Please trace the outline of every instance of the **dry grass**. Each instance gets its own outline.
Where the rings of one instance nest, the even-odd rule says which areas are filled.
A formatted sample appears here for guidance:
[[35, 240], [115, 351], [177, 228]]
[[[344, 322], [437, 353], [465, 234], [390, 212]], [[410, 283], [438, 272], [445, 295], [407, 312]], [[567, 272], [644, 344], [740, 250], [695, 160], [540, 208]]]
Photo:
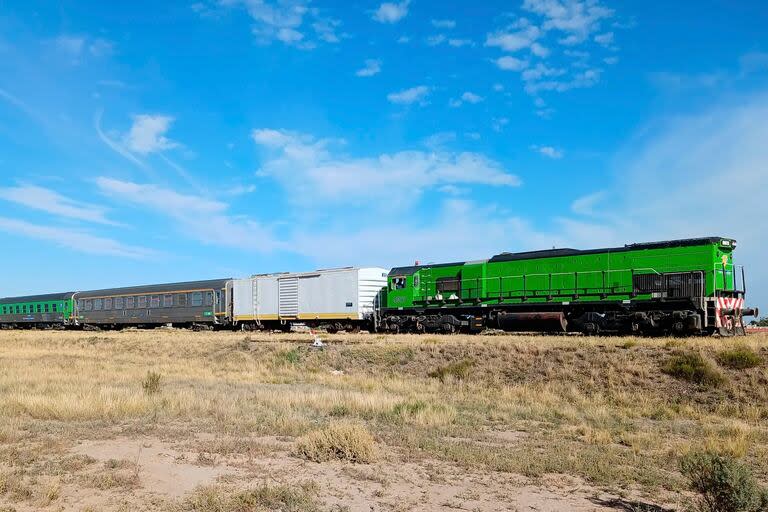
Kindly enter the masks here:
[[320, 430], [311, 432], [300, 438], [296, 445], [296, 455], [314, 462], [326, 462], [334, 460], [339, 460], [356, 463], [370, 463], [376, 460], [378, 453], [376, 444], [371, 434], [363, 427], [359, 425], [343, 423], [336, 423]]
[[[163, 431], [184, 444], [201, 431], [215, 436], [213, 441], [198, 442], [193, 449], [211, 459], [234, 454], [265, 458], [271, 446], [249, 439], [267, 435], [298, 439], [296, 451], [306, 448], [310, 460], [369, 458], [365, 448], [358, 453], [338, 446], [339, 441], [370, 447], [376, 437], [381, 454], [407, 461], [444, 460], [478, 471], [497, 470], [536, 477], [550, 473], [571, 474], [603, 487], [638, 487], [652, 495], [660, 488], [676, 492], [683, 488], [678, 459], [693, 448], [717, 448], [743, 458], [759, 480], [768, 480], [768, 370], [764, 364], [735, 370], [721, 361], [726, 340], [714, 338], [693, 340], [546, 336], [413, 336], [343, 335], [327, 336], [330, 345], [323, 351], [310, 350], [308, 334], [251, 334], [246, 341], [241, 333], [200, 333], [158, 330], [108, 333], [56, 332], [0, 332], [0, 503], [43, 502], [49, 478], [62, 478], [63, 484], [130, 491], [140, 484], [132, 468], [106, 468], [87, 458], [74, 458], [55, 443], [71, 446], [75, 441]], [[697, 353], [723, 378], [717, 386], [689, 382], [661, 371], [676, 355]], [[768, 335], [746, 337], [742, 346], [764, 360], [768, 352]], [[148, 367], [158, 376], [158, 393], [144, 392]], [[492, 432], [511, 435], [509, 442], [489, 437]], [[355, 425], [355, 431], [339, 432], [338, 425]], [[31, 489], [29, 482], [36, 478], [46, 482]], [[230, 510], [197, 508], [189, 502], [186, 510]]]
[[205, 487], [197, 490], [193, 495], [186, 499], [180, 508], [180, 512], [268, 512], [272, 511], [291, 512], [312, 512], [322, 510], [315, 497], [317, 490], [315, 486], [309, 483], [298, 486], [271, 486], [267, 485], [243, 491], [234, 491], [220, 487]]

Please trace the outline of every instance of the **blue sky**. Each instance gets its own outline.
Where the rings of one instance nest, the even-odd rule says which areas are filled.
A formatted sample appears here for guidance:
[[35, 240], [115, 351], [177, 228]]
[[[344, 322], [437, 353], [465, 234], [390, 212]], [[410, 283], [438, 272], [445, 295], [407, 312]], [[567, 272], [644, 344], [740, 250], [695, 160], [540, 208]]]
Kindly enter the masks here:
[[768, 172], [768, 9], [763, 2], [679, 1], [661, 8], [648, 3], [602, 0], [440, 1], [218, 0], [151, 2], [0, 1], [0, 264], [5, 268], [0, 295], [78, 289], [348, 265], [396, 266], [412, 262], [483, 258], [499, 252], [569, 246], [581, 248], [690, 236], [725, 235], [739, 239], [740, 261], [748, 265], [754, 301], [768, 305], [768, 272], [765, 267]]

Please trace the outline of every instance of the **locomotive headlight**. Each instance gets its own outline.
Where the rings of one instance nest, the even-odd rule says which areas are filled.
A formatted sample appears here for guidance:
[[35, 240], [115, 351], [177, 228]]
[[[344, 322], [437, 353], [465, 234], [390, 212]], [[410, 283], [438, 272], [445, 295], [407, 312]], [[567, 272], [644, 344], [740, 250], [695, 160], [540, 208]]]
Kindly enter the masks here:
[[731, 241], [727, 240], [722, 240], [721, 245], [726, 246], [731, 246]]

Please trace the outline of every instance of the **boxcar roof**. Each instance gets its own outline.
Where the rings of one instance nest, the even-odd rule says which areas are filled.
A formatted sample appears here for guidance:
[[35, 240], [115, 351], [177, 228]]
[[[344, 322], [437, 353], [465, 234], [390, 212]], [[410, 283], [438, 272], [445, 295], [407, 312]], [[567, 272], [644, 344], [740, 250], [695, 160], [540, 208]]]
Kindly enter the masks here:
[[214, 280], [210, 280], [186, 282], [149, 285], [86, 291], [76, 293], [76, 299], [108, 296], [154, 294], [171, 293], [196, 290], [219, 289], [225, 288], [226, 284], [230, 279], [218, 279]]
[[65, 293], [61, 293], [38, 295], [30, 296], [14, 297], [0, 298], [0, 304], [30, 303], [31, 302], [52, 302], [68, 300], [73, 296], [74, 292], [67, 292]]
[[[476, 263], [491, 262], [502, 262], [581, 255], [623, 252], [638, 250], [667, 248], [718, 244], [723, 240], [733, 240], [726, 237], [704, 237], [700, 238], [681, 239], [666, 241], [630, 244], [620, 247], [582, 250], [567, 248], [511, 253], [502, 253], [494, 256], [488, 260], [480, 261]], [[465, 262], [455, 262], [430, 265], [421, 265], [393, 268], [389, 276], [410, 275], [423, 268], [434, 268], [465, 265]]]

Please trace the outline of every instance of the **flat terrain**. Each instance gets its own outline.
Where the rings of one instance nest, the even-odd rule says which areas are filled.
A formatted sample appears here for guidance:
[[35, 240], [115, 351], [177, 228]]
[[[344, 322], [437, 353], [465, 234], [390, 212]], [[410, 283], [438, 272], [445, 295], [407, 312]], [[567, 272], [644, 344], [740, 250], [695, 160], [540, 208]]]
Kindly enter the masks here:
[[[692, 449], [711, 448], [742, 457], [761, 481], [768, 481], [768, 334], [755, 334], [738, 341], [714, 338], [693, 340], [524, 336], [432, 336], [326, 335], [324, 350], [310, 348], [310, 334], [197, 333], [173, 330], [98, 332], [0, 331], [0, 510], [239, 512], [258, 510], [306, 511], [451, 510], [488, 511], [681, 510], [690, 496], [678, 468], [680, 456]], [[694, 383], [664, 370], [677, 355], [701, 352], [714, 374]], [[763, 360], [752, 368], [736, 369], [723, 362], [722, 352], [737, 347], [754, 352]], [[329, 438], [361, 448], [358, 452], [332, 451], [325, 462], [312, 462], [314, 450]]]

